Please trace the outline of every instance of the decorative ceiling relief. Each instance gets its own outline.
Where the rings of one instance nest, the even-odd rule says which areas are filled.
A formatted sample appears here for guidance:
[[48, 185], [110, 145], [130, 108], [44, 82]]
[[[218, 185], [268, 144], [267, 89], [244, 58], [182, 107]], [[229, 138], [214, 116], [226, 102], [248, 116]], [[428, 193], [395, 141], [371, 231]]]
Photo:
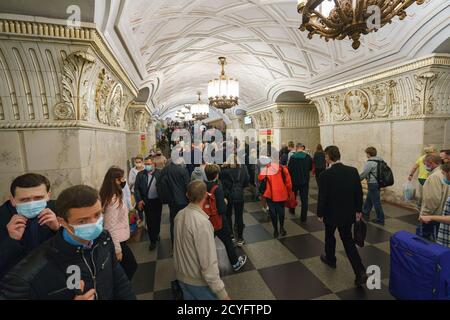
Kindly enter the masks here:
[[69, 55], [63, 61], [62, 89], [62, 93], [61, 97], [63, 101], [55, 106], [54, 110], [54, 114], [57, 120], [80, 120], [87, 121], [88, 119], [89, 109], [87, 101], [88, 91], [88, 85], [89, 71], [95, 63], [95, 57], [88, 53], [83, 51], [77, 51]]
[[[351, 48], [352, 40], [326, 42], [316, 37], [308, 39], [308, 32], [299, 32], [298, 28], [302, 17], [298, 15], [295, 0], [276, 1], [250, 0], [180, 0], [176, 1], [162, 0], [128, 0], [119, 13], [114, 25], [129, 50], [135, 52], [133, 57], [146, 83], [156, 78], [159, 84], [150, 98], [157, 109], [163, 106], [171, 112], [181, 105], [196, 103], [191, 93], [206, 90], [205, 83], [216, 75], [215, 68], [218, 55], [226, 55], [228, 62], [227, 73], [238, 79], [241, 88], [239, 98], [239, 105], [250, 113], [276, 102], [269, 93], [280, 87], [292, 86], [294, 90], [303, 92], [350, 79], [370, 70], [379, 70], [385, 67], [384, 59], [393, 64], [416, 56], [415, 52], [447, 25], [448, 15], [446, 0], [427, 1], [421, 6], [414, 5], [398, 12], [402, 18], [407, 13], [407, 18], [402, 21], [389, 15], [383, 25], [390, 22], [375, 33], [362, 37], [358, 51]], [[362, 116], [372, 117], [372, 113], [376, 107], [375, 117], [388, 113], [388, 109], [383, 109], [381, 101], [368, 100], [372, 109]], [[340, 23], [335, 10], [330, 23]], [[383, 17], [391, 9], [386, 1], [386, 6], [381, 13]], [[337, 110], [346, 118], [345, 110]], [[351, 0], [342, 2], [351, 6]], [[375, 1], [366, 1], [364, 6]], [[408, 47], [417, 49], [406, 51]], [[344, 31], [356, 31], [351, 28]]]
[[366, 89], [370, 94], [372, 107], [370, 111], [375, 118], [379, 118], [388, 117], [391, 113], [393, 109], [392, 106], [399, 102], [395, 99], [394, 91], [397, 85], [397, 84], [393, 79], [388, 81], [384, 82], [371, 86]]
[[321, 124], [351, 121], [367, 121], [377, 119], [390, 119], [403, 120], [421, 118], [428, 116], [448, 116], [450, 112], [448, 101], [450, 97], [450, 56], [445, 59], [441, 57], [429, 57], [393, 68], [381, 73], [374, 74], [338, 85], [305, 94], [318, 108]]
[[122, 85], [116, 82], [109, 73], [107, 73], [105, 69], [102, 69], [99, 74], [96, 89], [95, 99], [96, 113], [98, 121], [103, 124], [116, 127], [121, 127], [121, 111], [124, 107], [125, 98]]

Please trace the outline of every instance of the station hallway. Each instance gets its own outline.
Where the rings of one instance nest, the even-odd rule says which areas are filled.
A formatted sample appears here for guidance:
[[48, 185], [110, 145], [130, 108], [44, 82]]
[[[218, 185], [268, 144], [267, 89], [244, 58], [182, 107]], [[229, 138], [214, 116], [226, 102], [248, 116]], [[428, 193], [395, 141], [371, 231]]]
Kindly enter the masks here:
[[[365, 267], [376, 265], [381, 267], [382, 290], [369, 290], [365, 288], [356, 288], [354, 284], [354, 275], [337, 232], [336, 235], [337, 269], [332, 269], [321, 262], [320, 256], [324, 251], [324, 225], [318, 221], [315, 215], [317, 200], [317, 188], [311, 179], [308, 219], [306, 223], [301, 223], [299, 218], [300, 210], [297, 208], [295, 217], [286, 211], [285, 229], [289, 235], [275, 240], [272, 235], [273, 229], [266, 213], [262, 212], [260, 202], [249, 202], [245, 203], [244, 220], [245, 225], [244, 236], [246, 243], [239, 251], [248, 255], [248, 262], [240, 271], [221, 275], [230, 296], [233, 300], [303, 300], [307, 299], [356, 300], [389, 300], [394, 299], [388, 291], [390, 266], [389, 255], [389, 240], [392, 234], [400, 230], [404, 230], [415, 233], [418, 216], [414, 211], [383, 203], [383, 207], [386, 215], [385, 227], [369, 222], [365, 248], [358, 248]], [[170, 284], [175, 278], [171, 248], [168, 207], [164, 205], [161, 232], [161, 240], [157, 249], [153, 252], [148, 251], [149, 242], [144, 228], [140, 242], [130, 244], [139, 266], [132, 283], [139, 300], [174, 300]]]
[[[0, 299], [103, 300], [172, 300], [176, 297], [233, 300], [404, 300], [449, 299], [450, 265], [450, 0], [0, 0]], [[40, 250], [54, 250], [57, 246], [68, 248], [74, 259], [67, 268], [80, 267], [75, 287], [67, 284], [68, 273], [55, 267]], [[376, 208], [367, 220], [366, 246], [355, 250], [350, 231], [372, 203]], [[308, 222], [302, 223], [299, 206], [294, 217], [286, 208], [284, 230], [282, 208], [291, 206], [298, 191], [306, 199], [306, 184], [310, 183]], [[234, 205], [233, 220], [238, 211], [238, 232], [242, 231], [242, 194], [245, 198], [243, 234], [236, 234], [237, 256], [222, 219]], [[357, 288], [366, 282], [369, 266], [381, 269], [381, 289]], [[169, 222], [190, 202], [190, 208], [183, 212], [174, 237], [177, 255], [173, 258]], [[274, 219], [279, 215], [280, 229], [275, 230], [256, 196], [269, 204]], [[335, 232], [337, 265], [334, 269], [332, 232], [336, 226], [343, 233], [348, 259], [339, 232]], [[23, 272], [44, 288], [31, 291], [32, 281], [19, 281]], [[213, 246], [212, 231], [221, 236], [225, 248]], [[321, 185], [320, 215], [326, 225], [317, 219], [318, 181]], [[216, 269], [215, 248], [219, 253], [220, 278]], [[286, 231], [287, 236], [274, 239], [274, 234]], [[390, 254], [390, 240], [398, 242]], [[92, 256], [86, 262], [84, 250]], [[385, 220], [379, 206], [382, 200]], [[149, 224], [149, 237], [143, 220]], [[328, 236], [325, 250], [325, 227]]]

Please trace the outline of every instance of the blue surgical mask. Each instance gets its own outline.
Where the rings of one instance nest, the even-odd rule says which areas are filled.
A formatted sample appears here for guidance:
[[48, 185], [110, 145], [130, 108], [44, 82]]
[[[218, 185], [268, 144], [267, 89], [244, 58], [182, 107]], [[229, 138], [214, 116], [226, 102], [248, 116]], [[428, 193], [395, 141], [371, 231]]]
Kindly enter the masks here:
[[153, 166], [151, 165], [146, 165], [145, 168], [146, 171], [149, 172], [153, 171]]
[[450, 181], [446, 176], [443, 180], [444, 183], [448, 185], [450, 185]]
[[47, 200], [38, 200], [40, 201], [35, 201], [31, 202], [16, 204], [16, 209], [18, 213], [19, 214], [27, 218], [28, 219], [32, 219], [37, 217], [47, 206]]
[[102, 233], [103, 229], [103, 216], [101, 216], [96, 223], [73, 226], [74, 230], [74, 235], [79, 238], [88, 241], [92, 241], [98, 238], [101, 233]]

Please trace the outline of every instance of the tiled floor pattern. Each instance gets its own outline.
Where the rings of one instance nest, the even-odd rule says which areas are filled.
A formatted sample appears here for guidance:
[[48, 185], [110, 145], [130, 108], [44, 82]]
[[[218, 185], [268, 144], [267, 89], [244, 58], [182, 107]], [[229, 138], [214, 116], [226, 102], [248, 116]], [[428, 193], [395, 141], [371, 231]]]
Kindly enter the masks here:
[[[317, 189], [312, 185], [310, 197], [308, 222], [302, 223], [299, 218], [300, 211], [299, 207], [294, 217], [286, 211], [285, 228], [289, 234], [284, 238], [274, 239], [272, 226], [258, 202], [246, 203], [244, 216], [245, 226], [244, 237], [247, 244], [239, 251], [248, 255], [248, 264], [238, 273], [228, 271], [221, 276], [232, 299], [245, 300], [284, 299], [288, 300], [311, 299], [393, 299], [388, 290], [389, 266], [389, 238], [395, 232], [401, 230], [414, 232], [417, 216], [414, 212], [387, 204], [383, 205], [386, 216], [386, 226], [380, 226], [369, 223], [365, 248], [358, 248], [365, 266], [376, 265], [381, 266], [382, 282], [382, 290], [369, 290], [365, 288], [354, 288], [354, 276], [337, 232], [337, 269], [330, 269], [319, 260], [324, 248], [324, 227], [314, 215], [317, 203]], [[173, 260], [171, 256], [171, 246], [168, 221], [168, 208], [164, 207], [163, 212], [164, 218], [161, 233], [161, 241], [155, 251], [149, 253], [147, 236], [144, 229], [140, 241], [130, 244], [139, 264], [138, 270], [133, 280], [133, 287], [140, 300], [164, 300], [173, 298], [170, 288], [170, 282], [174, 279]]]

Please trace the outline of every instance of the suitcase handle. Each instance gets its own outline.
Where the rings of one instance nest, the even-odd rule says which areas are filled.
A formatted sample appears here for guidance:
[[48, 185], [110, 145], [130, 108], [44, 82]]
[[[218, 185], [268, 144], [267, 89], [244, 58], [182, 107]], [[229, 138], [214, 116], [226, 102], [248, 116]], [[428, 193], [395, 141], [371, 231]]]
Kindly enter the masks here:
[[423, 243], [423, 244], [428, 245], [432, 243], [422, 238], [418, 237], [414, 237], [413, 240]]

